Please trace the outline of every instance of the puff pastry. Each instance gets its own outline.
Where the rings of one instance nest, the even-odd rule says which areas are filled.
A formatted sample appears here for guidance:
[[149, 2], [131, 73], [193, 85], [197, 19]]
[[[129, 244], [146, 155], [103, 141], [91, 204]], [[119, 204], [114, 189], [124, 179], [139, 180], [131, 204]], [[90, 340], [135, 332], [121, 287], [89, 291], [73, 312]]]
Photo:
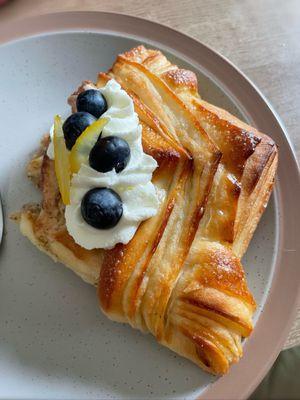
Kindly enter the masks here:
[[[119, 56], [109, 73], [100, 73], [96, 85], [101, 88], [110, 78], [116, 79], [132, 98], [142, 126], [144, 151], [156, 159], [158, 167], [153, 176], [153, 183], [167, 193], [156, 216], [142, 223], [131, 241], [126, 245], [118, 244], [111, 250], [85, 250], [75, 243], [66, 230], [63, 211], [52, 161], [45, 154], [49, 138], [44, 139], [40, 150], [29, 164], [28, 173], [40, 188], [44, 197], [41, 205], [27, 205], [16, 217], [20, 223], [20, 229], [33, 243], [52, 257], [70, 267], [86, 281], [96, 285], [101, 309], [111, 319], [128, 323], [135, 328], [152, 333], [158, 341], [192, 361], [210, 373], [222, 374], [228, 371], [230, 365], [238, 360], [242, 353], [241, 340], [251, 333], [255, 302], [247, 287], [240, 259], [245, 252], [272, 190], [278, 157], [276, 145], [270, 138], [224, 111], [204, 101], [198, 93], [197, 79], [194, 73], [171, 64], [161, 52], [140, 46]], [[82, 87], [71, 96], [71, 100], [81, 91]]]

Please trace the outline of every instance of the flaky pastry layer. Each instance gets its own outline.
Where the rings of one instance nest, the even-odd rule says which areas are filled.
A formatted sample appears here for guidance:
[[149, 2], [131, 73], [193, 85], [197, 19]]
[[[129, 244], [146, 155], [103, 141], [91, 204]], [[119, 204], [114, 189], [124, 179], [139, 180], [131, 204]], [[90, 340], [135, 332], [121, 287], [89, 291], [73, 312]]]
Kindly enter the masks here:
[[[40, 187], [43, 197], [42, 205], [25, 207], [17, 217], [20, 222], [20, 229], [36, 246], [72, 269], [86, 281], [98, 286], [99, 306], [109, 318], [127, 323], [145, 332], [150, 332], [163, 344], [194, 362], [208, 372], [219, 374], [227, 372], [230, 365], [238, 360], [242, 354], [241, 339], [252, 332], [252, 316], [255, 309], [255, 302], [247, 287], [240, 259], [245, 252], [272, 190], [277, 163], [277, 147], [271, 139], [226, 112], [202, 100], [199, 94], [195, 74], [171, 64], [161, 52], [140, 46], [119, 56], [108, 74], [100, 73], [96, 85], [101, 88], [111, 78], [116, 79], [132, 98], [142, 126], [144, 151], [154, 157], [159, 165], [153, 176], [153, 184], [166, 191], [166, 195], [156, 216], [142, 223], [130, 243], [126, 245], [118, 244], [113, 250], [86, 250], [77, 245], [67, 232], [64, 219], [64, 211], [57, 186], [53, 163], [46, 155], [47, 138], [43, 143], [40, 151], [29, 164], [29, 175]], [[82, 90], [82, 86], [69, 99], [73, 105], [77, 94]]]

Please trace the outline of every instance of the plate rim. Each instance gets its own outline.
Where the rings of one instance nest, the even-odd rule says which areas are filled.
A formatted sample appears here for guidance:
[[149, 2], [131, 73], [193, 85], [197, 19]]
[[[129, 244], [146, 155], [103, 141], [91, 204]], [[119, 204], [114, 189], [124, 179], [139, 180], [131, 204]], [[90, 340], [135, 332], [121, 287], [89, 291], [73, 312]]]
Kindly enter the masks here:
[[[222, 399], [226, 398], [245, 399], [250, 395], [262, 379], [277, 357], [287, 336], [295, 316], [300, 299], [300, 269], [297, 270], [297, 244], [292, 235], [297, 231], [291, 227], [291, 221], [295, 226], [300, 224], [300, 214], [294, 215], [292, 204], [300, 203], [300, 173], [296, 155], [292, 143], [282, 122], [270, 103], [251, 80], [231, 62], [215, 50], [192, 37], [178, 31], [165, 25], [142, 18], [120, 13], [95, 11], [66, 11], [40, 14], [30, 17], [16, 19], [8, 23], [2, 24], [0, 28], [0, 45], [11, 43], [17, 40], [39, 35], [58, 32], [86, 32], [122, 34], [124, 36], [155, 41], [188, 60], [192, 60], [195, 65], [202, 66], [195, 56], [191, 56], [184, 47], [195, 50], [206, 55], [210, 64], [216, 61], [216, 69], [212, 69], [214, 77], [226, 72], [233, 79], [232, 86], [226, 86], [229, 93], [233, 93], [233, 97], [237, 98], [238, 103], [245, 104], [246, 100], [241, 101], [237, 89], [243, 88], [249, 97], [258, 101], [257, 107], [262, 107], [262, 112], [268, 119], [268, 123], [276, 133], [282, 149], [282, 155], [286, 151], [286, 158], [287, 168], [292, 176], [294, 193], [289, 194], [283, 166], [279, 164], [278, 175], [275, 194], [279, 223], [278, 250], [274, 261], [275, 268], [270, 290], [263, 308], [263, 312], [259, 317], [254, 331], [244, 347], [246, 354], [236, 366], [232, 366], [231, 371], [204, 390], [198, 399]], [[269, 334], [269, 326], [273, 328], [273, 333], [268, 344], [258, 337], [264, 338]], [[289, 293], [288, 301], [283, 302], [277, 294]], [[288, 242], [295, 243], [295, 251], [289, 251]], [[277, 307], [280, 311], [279, 316], [273, 314]], [[251, 352], [256, 346], [257, 357]], [[223, 72], [218, 72], [218, 68], [222, 68]]]

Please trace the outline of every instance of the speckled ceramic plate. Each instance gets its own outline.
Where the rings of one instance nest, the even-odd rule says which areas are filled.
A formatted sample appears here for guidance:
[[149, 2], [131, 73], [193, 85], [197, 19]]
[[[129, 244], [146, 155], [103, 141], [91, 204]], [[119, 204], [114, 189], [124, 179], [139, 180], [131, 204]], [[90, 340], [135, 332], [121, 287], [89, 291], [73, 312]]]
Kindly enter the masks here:
[[[0, 399], [41, 398], [62, 399], [127, 398], [194, 398], [199, 396], [216, 399], [231, 399], [246, 398], [255, 387], [271, 365], [282, 346], [293, 318], [300, 278], [300, 270], [296, 258], [296, 249], [299, 244], [297, 230], [300, 224], [299, 212], [294, 212], [295, 205], [300, 203], [298, 171], [294, 156], [281, 124], [267, 102], [257, 90], [238, 70], [222, 57], [202, 44], [169, 28], [132, 17], [113, 14], [80, 12], [46, 15], [0, 27], [0, 90], [1, 152], [0, 185], [5, 207], [5, 238], [1, 249], [0, 284]], [[230, 111], [272, 136], [279, 145], [281, 157], [276, 189], [243, 261], [247, 272], [248, 282], [258, 304], [258, 310], [255, 316], [256, 328], [244, 347], [245, 354], [241, 362], [233, 367], [228, 375], [219, 379], [212, 378], [192, 364], [157, 344], [150, 335], [143, 335], [127, 326], [111, 322], [99, 313], [94, 289], [85, 284], [66, 268], [54, 263], [23, 238], [15, 225], [7, 220], [8, 213], [19, 209], [24, 202], [35, 200], [38, 194], [26, 178], [24, 168], [27, 160], [36, 147], [41, 136], [48, 129], [54, 113], [67, 111], [66, 98], [83, 79], [95, 79], [97, 72], [106, 69], [111, 65], [117, 54], [138, 44], [143, 43], [162, 49], [172, 61], [195, 71], [198, 75], [201, 94], [205, 99]]]

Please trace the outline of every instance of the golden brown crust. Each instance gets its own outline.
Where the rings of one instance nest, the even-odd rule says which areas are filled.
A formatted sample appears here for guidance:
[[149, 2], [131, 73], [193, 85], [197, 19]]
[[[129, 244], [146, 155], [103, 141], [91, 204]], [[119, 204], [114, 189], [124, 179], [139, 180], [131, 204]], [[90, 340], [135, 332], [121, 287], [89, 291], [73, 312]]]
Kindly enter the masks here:
[[[136, 60], [146, 65], [171, 87], [190, 109], [196, 117], [201, 126], [208, 134], [211, 139], [222, 152], [222, 158], [212, 188], [208, 206], [206, 210], [206, 217], [202, 221], [202, 228], [205, 232], [204, 236], [216, 240], [229, 243], [240, 258], [245, 252], [272, 190], [278, 159], [277, 146], [271, 138], [233, 116], [226, 111], [210, 104], [201, 99], [194, 89], [197, 85], [192, 83], [194, 78], [186, 79], [189, 74], [175, 65], [171, 64], [161, 52], [153, 50], [149, 51], [142, 46], [135, 50], [131, 53], [125, 53], [124, 57]], [[169, 75], [176, 76], [175, 80], [170, 81]], [[229, 182], [234, 182], [235, 190], [231, 189], [232, 184]], [[181, 84], [176, 84], [177, 80]]]
[[164, 73], [163, 77], [170, 87], [174, 88], [174, 87], [178, 88], [180, 87], [188, 89], [194, 92], [197, 92], [198, 88], [197, 78], [195, 74], [191, 71], [186, 70], [177, 68], [179, 69], [172, 69]]
[[[139, 230], [133, 240], [131, 249], [123, 246], [112, 251], [102, 266], [98, 291], [101, 307], [108, 316], [114, 319], [128, 322], [133, 326], [143, 330], [150, 330], [158, 340], [179, 353], [184, 355], [211, 372], [224, 373], [231, 363], [237, 360], [241, 354], [240, 341], [241, 336], [248, 336], [252, 329], [251, 316], [255, 308], [255, 303], [247, 288], [239, 259], [227, 248], [222, 245], [207, 247], [204, 229], [198, 228], [202, 215], [217, 241], [233, 243], [234, 237], [234, 226], [241, 189], [240, 179], [244, 161], [251, 156], [261, 139], [241, 131], [242, 142], [236, 138], [237, 127], [229, 127], [217, 118], [211, 121], [219, 131], [229, 130], [222, 147], [229, 149], [219, 165], [220, 156], [210, 143], [203, 147], [203, 141], [207, 140], [207, 134], [192, 109], [187, 108], [182, 99], [197, 88], [194, 75], [175, 68], [170, 63], [164, 64], [158, 52], [139, 49], [119, 56], [109, 75], [117, 80], [134, 99], [141, 120], [149, 123], [146, 117], [156, 121], [155, 131], [164, 134], [187, 150], [192, 159], [192, 170], [188, 169], [178, 180], [180, 189], [176, 189], [177, 196], [170, 213], [164, 211], [165, 221], [160, 215], [159, 220], [163, 222], [164, 231], [158, 229], [156, 245], [150, 244], [139, 251], [144, 235], [139, 236]], [[210, 195], [214, 190], [227, 196], [227, 223], [221, 225], [219, 234], [204, 214], [207, 197], [212, 211], [216, 205]], [[209, 153], [214, 155], [208, 163], [212, 176], [218, 175], [219, 184], [210, 178], [205, 188], [201, 187], [202, 201], [197, 203], [198, 192], [190, 193], [195, 183], [193, 176], [201, 180], [206, 173], [205, 169], [199, 168], [204, 156]], [[195, 326], [195, 318], [209, 319], [212, 327], [204, 331], [202, 325]], [[175, 227], [183, 232], [176, 246], [172, 248], [172, 240], [176, 234]], [[238, 152], [233, 163], [230, 153], [234, 145]], [[234, 338], [234, 346], [228, 346], [228, 335]], [[180, 217], [182, 210], [186, 218], [187, 229]], [[190, 272], [195, 269], [199, 272], [191, 277]], [[192, 292], [184, 284], [194, 285]], [[190, 248], [196, 233], [199, 237]], [[188, 199], [189, 213], [184, 203]], [[175, 117], [180, 115], [181, 126]], [[181, 317], [177, 315], [179, 305]], [[138, 259], [143, 253], [143, 260]], [[145, 249], [149, 251], [144, 257]], [[206, 233], [209, 239], [209, 229]]]
[[[183, 159], [178, 165], [174, 175], [170, 171], [168, 175], [172, 178], [171, 187], [175, 185], [174, 190], [168, 190], [170, 183], [163, 187], [168, 195], [164, 204], [175, 203], [169, 218], [168, 223], [164, 223], [165, 212], [159, 216], [158, 222], [163, 221], [163, 233], [159, 226], [156, 234], [153, 238], [155, 243], [159, 241], [153, 252], [153, 245], [149, 242], [146, 250], [150, 256], [144, 258], [137, 263], [127, 262], [124, 250], [122, 260], [116, 257], [115, 264], [122, 270], [122, 274], [111, 276], [111, 268], [102, 267], [99, 285], [99, 295], [103, 310], [111, 317], [126, 315], [131, 324], [140, 328], [150, 330], [159, 340], [163, 334], [163, 319], [159, 322], [159, 315], [163, 315], [167, 306], [172, 290], [195, 235], [202, 216], [213, 179], [220, 157], [220, 153], [215, 147], [190, 111], [166, 84], [155, 75], [141, 65], [123, 57], [119, 56], [110, 73], [111, 77], [115, 78], [133, 98], [138, 100], [143, 106], [138, 106], [139, 114], [142, 121], [148, 121], [145, 117], [145, 110], [151, 110], [151, 114], [155, 116], [156, 124], [167, 138], [187, 151], [189, 156], [186, 163]], [[130, 254], [144, 254], [146, 249], [140, 249], [140, 240], [138, 231], [130, 244], [131, 248]], [[111, 283], [110, 300], [103, 302], [101, 286], [105, 287], [109, 279]], [[157, 266], [157, 259], [161, 258], [164, 252], [164, 282], [159, 282], [162, 271]], [[146, 321], [145, 315], [141, 316], [141, 307], [155, 310]], [[131, 267], [130, 274], [123, 280], [123, 271], [129, 263]], [[157, 282], [155, 294], [149, 282], [146, 291], [145, 284], [147, 280]], [[173, 243], [173, 247], [170, 246], [170, 256], [166, 257], [165, 248], [167, 243]], [[124, 295], [125, 291], [128, 295], [124, 306]], [[119, 285], [120, 278], [124, 284]], [[181, 218], [184, 213], [185, 221]], [[144, 305], [140, 301], [142, 296]], [[165, 104], [163, 109], [160, 104]], [[146, 117], [150, 117], [148, 111]]]
[[[211, 215], [210, 210], [219, 210], [219, 215], [214, 214], [215, 218], [203, 218], [201, 227], [210, 232], [212, 239], [230, 243], [236, 254], [240, 257], [244, 254], [266, 204], [271, 193], [278, 161], [278, 155], [277, 146], [271, 138], [233, 116], [228, 112], [202, 100], [195, 89], [197, 85], [195, 76], [187, 71], [171, 64], [161, 52], [154, 50], [148, 50], [142, 45], [132, 51], [125, 53], [122, 57], [141, 63], [166, 82], [183, 102], [188, 106], [211, 139], [222, 152], [222, 158], [211, 193], [215, 195], [215, 199], [210, 196], [206, 214]], [[231, 191], [229, 181], [235, 181], [236, 191]], [[227, 192], [226, 200], [222, 203], [218, 198], [223, 198]], [[241, 190], [239, 194], [238, 186]], [[216, 185], [218, 179], [218, 188]]]
[[[30, 164], [43, 194], [42, 208], [25, 209], [20, 215], [21, 230], [41, 249], [69, 266], [87, 281], [93, 283], [99, 278], [98, 293], [101, 309], [112, 319], [130, 323], [133, 327], [150, 332], [163, 344], [193, 361], [207, 371], [217, 374], [225, 373], [231, 364], [238, 361], [242, 353], [241, 340], [252, 332], [252, 315], [255, 309], [255, 302], [247, 287], [240, 259], [247, 246], [271, 192], [278, 158], [276, 145], [270, 138], [224, 111], [207, 103], [199, 97], [196, 74], [171, 64], [161, 52], [140, 46], [119, 56], [108, 74], [100, 73], [96, 85], [101, 88], [111, 78], [116, 79], [132, 98], [143, 129], [143, 146], [145, 151], [156, 159], [159, 165], [153, 176], [153, 183], [166, 194], [156, 216], [142, 223], [131, 241], [126, 245], [120, 244], [110, 251], [96, 250], [88, 251], [78, 246], [68, 234], [65, 227], [64, 212], [58, 190], [52, 161], [44, 154]], [[77, 94], [83, 90], [83, 85], [69, 98], [73, 107]], [[41, 173], [37, 174], [39, 164]]]
[[[42, 192], [43, 198], [42, 205], [32, 204], [24, 206], [18, 217], [21, 232], [26, 236], [42, 251], [48, 254], [56, 261], [58, 260], [73, 270], [84, 280], [96, 286], [98, 282], [101, 259], [103, 256], [103, 250], [94, 249], [90, 251], [83, 248], [74, 242], [74, 240], [68, 233], [66, 229], [64, 215], [64, 207], [62, 203], [57, 184], [54, 168], [54, 162], [48, 158], [45, 152], [44, 141], [40, 149], [31, 161], [29, 162], [27, 170], [31, 171], [33, 167], [41, 157], [43, 162], [39, 162], [40, 168], [39, 179], [37, 183]], [[48, 136], [45, 143], [49, 143]]]
[[55, 262], [59, 261], [69, 268], [82, 278], [86, 282], [93, 285], [97, 285], [99, 276], [99, 264], [100, 264], [98, 255], [94, 252], [90, 253], [85, 253], [86, 257], [82, 257], [78, 258], [76, 253], [68, 246], [66, 246], [67, 241], [56, 240], [53, 238], [48, 237], [46, 242], [44, 237], [39, 237], [38, 233], [35, 229], [35, 225], [41, 209], [37, 206], [36, 207], [23, 209], [19, 214], [19, 218], [18, 222], [20, 226], [20, 230], [24, 236], [25, 236], [40, 250], [52, 258]]
[[[230, 199], [231, 204], [236, 204], [235, 208], [236, 212], [231, 216], [231, 224], [233, 227], [233, 234], [230, 240], [224, 236], [223, 240], [228, 240], [232, 245], [234, 251], [240, 257], [244, 254], [246, 250], [266, 204], [271, 193], [278, 161], [278, 152], [277, 147], [272, 139], [234, 117], [227, 112], [209, 104], [200, 99], [193, 100], [194, 111], [215, 142], [222, 152], [222, 162], [219, 168], [223, 166], [226, 172], [226, 176], [234, 177], [241, 189], [240, 194], [237, 199], [235, 195]], [[224, 192], [224, 187], [227, 187], [225, 178], [218, 190]], [[212, 125], [215, 129], [211, 129], [206, 125], [207, 121], [213, 121]], [[221, 226], [221, 224], [216, 223], [215, 225]]]

